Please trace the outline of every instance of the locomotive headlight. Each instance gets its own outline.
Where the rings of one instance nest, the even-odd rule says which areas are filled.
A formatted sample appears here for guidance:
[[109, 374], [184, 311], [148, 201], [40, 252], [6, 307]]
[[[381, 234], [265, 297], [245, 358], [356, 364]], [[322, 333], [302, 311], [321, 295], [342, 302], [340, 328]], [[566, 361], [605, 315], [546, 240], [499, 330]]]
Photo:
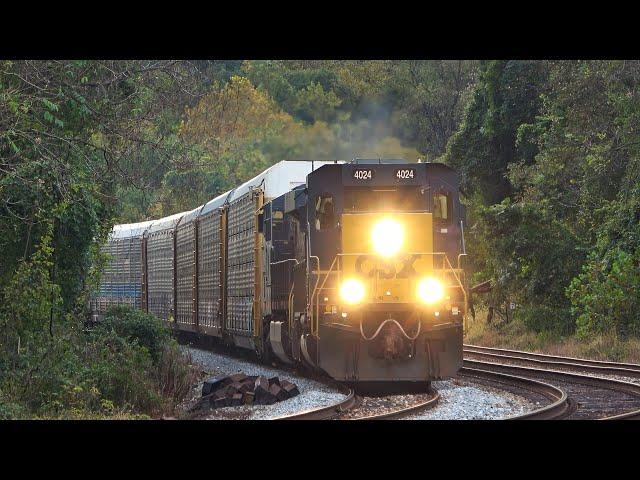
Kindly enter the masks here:
[[347, 304], [354, 305], [361, 302], [364, 297], [365, 293], [365, 289], [364, 285], [361, 281], [354, 279], [346, 279], [340, 287], [340, 294], [342, 298]]
[[419, 282], [417, 289], [417, 295], [421, 301], [427, 304], [432, 304], [438, 302], [444, 298], [444, 288], [443, 284], [439, 281], [433, 278], [426, 278]]
[[374, 226], [372, 232], [372, 243], [375, 251], [380, 255], [384, 257], [390, 257], [398, 253], [404, 241], [404, 229], [400, 223], [390, 218], [386, 218], [377, 222]]

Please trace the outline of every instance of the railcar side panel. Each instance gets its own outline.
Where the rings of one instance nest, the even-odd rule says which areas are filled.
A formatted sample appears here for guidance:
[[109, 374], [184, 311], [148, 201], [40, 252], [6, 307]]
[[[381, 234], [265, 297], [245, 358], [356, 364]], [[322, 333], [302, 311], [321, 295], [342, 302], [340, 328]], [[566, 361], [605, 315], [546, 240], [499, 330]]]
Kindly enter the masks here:
[[228, 247], [227, 260], [227, 313], [225, 327], [229, 332], [249, 337], [253, 332], [253, 317], [252, 312], [255, 282], [255, 223], [254, 219], [255, 213], [254, 192], [250, 191], [230, 204], [228, 210], [228, 232], [227, 243]]
[[195, 330], [196, 325], [196, 321], [194, 309], [195, 293], [196, 254], [195, 221], [190, 221], [179, 225], [176, 229], [176, 309], [176, 320], [178, 328], [189, 330]]
[[210, 334], [219, 335], [222, 325], [222, 270], [223, 266], [222, 251], [222, 211], [215, 210], [199, 218], [198, 237], [198, 311], [199, 327]]
[[142, 308], [142, 239], [138, 236], [125, 238], [111, 239], [101, 248], [102, 253], [107, 255], [108, 259], [102, 277], [100, 289], [97, 295], [92, 299], [91, 306], [94, 317], [103, 316], [110, 307], [118, 305], [127, 305], [137, 308]]
[[166, 321], [174, 318], [173, 305], [173, 279], [174, 247], [173, 237], [174, 233], [173, 229], [166, 229], [150, 233], [147, 239], [147, 265], [148, 297], [148, 308], [149, 312]]

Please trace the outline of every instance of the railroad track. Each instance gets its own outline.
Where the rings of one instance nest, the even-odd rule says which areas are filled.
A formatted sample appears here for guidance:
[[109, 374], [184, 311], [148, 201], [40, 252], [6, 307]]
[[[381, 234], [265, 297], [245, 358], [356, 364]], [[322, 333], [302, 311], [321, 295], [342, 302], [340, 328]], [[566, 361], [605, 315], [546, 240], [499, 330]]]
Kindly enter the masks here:
[[434, 390], [430, 390], [431, 396], [427, 399], [411, 406], [378, 414], [365, 415], [356, 417], [349, 417], [349, 415], [354, 413], [363, 404], [363, 397], [356, 394], [353, 389], [349, 389], [348, 395], [341, 401], [331, 405], [301, 412], [276, 418], [276, 420], [325, 420], [336, 419], [359, 420], [370, 420], [397, 419], [431, 408], [436, 405], [440, 397], [438, 392]]
[[[385, 420], [400, 419], [432, 408], [436, 406], [440, 399], [440, 394], [430, 386], [428, 392], [427, 391], [428, 398], [424, 399], [420, 398], [417, 402], [410, 406], [392, 409], [391, 411], [385, 411], [378, 413], [371, 413], [367, 414], [366, 409], [363, 415], [357, 415], [362, 412], [349, 412], [338, 418], [348, 420]], [[376, 407], [368, 407], [375, 412]], [[357, 416], [351, 416], [355, 413]], [[425, 395], [422, 393], [421, 397]]]
[[326, 420], [334, 418], [358, 406], [361, 400], [359, 396], [356, 395], [354, 389], [349, 389], [345, 399], [330, 405], [283, 416], [275, 418], [274, 420]]
[[604, 375], [612, 375], [640, 379], [640, 365], [636, 364], [611, 362], [558, 356], [515, 350], [503, 349], [470, 345], [464, 345], [464, 351], [465, 357], [470, 358], [489, 360], [507, 361], [514, 363], [534, 365], [543, 368], [572, 371], [576, 372], [580, 371]]
[[[550, 384], [566, 393], [568, 403], [571, 407], [564, 414], [554, 418], [577, 419], [640, 419], [640, 385], [625, 381], [573, 372], [543, 368], [526, 367], [514, 364], [482, 361], [465, 358], [463, 371], [470, 368], [517, 376]], [[506, 357], [501, 358], [508, 361]]]
[[524, 414], [507, 417], [506, 420], [548, 420], [565, 418], [574, 412], [575, 406], [565, 391], [558, 387], [542, 381], [508, 373], [498, 372], [478, 366], [466, 365], [459, 372], [458, 377], [469, 379], [475, 382], [486, 384], [518, 394], [524, 394], [531, 399], [544, 402], [549, 401], [543, 406]]
[[[591, 376], [575, 372], [558, 371], [553, 369], [573, 369], [587, 371], [591, 374], [609, 374], [623, 376], [640, 376], [640, 365], [576, 359], [524, 352], [473, 346], [465, 346], [465, 361], [458, 377], [469, 379], [476, 383], [484, 383], [531, 398], [544, 406], [526, 414], [510, 417], [516, 419], [605, 418], [640, 418], [640, 384]], [[409, 416], [437, 405], [440, 398], [436, 390], [428, 399], [420, 399], [417, 403], [390, 411], [386, 404], [382, 413], [375, 413], [375, 407], [365, 406], [357, 413], [358, 408], [362, 406], [363, 397], [345, 386], [331, 382], [345, 397], [334, 404], [276, 418], [283, 420], [297, 420], [352, 419], [359, 420], [394, 419]], [[525, 362], [544, 368], [532, 368], [516, 364]], [[480, 361], [475, 358], [484, 358], [492, 361]], [[373, 412], [361, 415], [367, 409]]]
[[[528, 397], [535, 397], [537, 401], [541, 400], [546, 404], [540, 408], [520, 415], [510, 417], [506, 419], [556, 419], [563, 418], [571, 414], [575, 409], [567, 394], [561, 389], [547, 383], [524, 377], [479, 368], [465, 367], [459, 372], [459, 377], [478, 383], [486, 384], [520, 394], [525, 392]], [[357, 409], [362, 405], [363, 398], [356, 394], [353, 390], [349, 390], [349, 395], [342, 401], [332, 405], [278, 418], [278, 420], [317, 420], [336, 419], [359, 420], [384, 420], [397, 419], [413, 415], [431, 408], [435, 407], [440, 399], [439, 393], [435, 390], [431, 390], [432, 395], [427, 399], [410, 406], [387, 412], [351, 417], [350, 414], [357, 413]]]

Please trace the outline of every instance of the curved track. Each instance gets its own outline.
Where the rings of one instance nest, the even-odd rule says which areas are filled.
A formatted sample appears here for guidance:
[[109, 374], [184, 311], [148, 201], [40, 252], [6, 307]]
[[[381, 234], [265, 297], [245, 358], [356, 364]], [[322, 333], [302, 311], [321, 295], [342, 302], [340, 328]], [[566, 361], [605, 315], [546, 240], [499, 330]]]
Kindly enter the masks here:
[[[362, 398], [350, 389], [348, 395], [344, 400], [328, 406], [276, 418], [276, 420], [323, 420], [338, 419], [344, 414], [358, 408], [362, 402]], [[405, 408], [377, 415], [369, 415], [361, 417], [352, 418], [351, 420], [368, 420], [397, 419], [432, 407], [436, 405], [439, 399], [439, 393], [433, 390], [433, 395], [427, 400]]]
[[610, 362], [558, 356], [515, 350], [476, 346], [477, 345], [464, 345], [464, 350], [465, 358], [471, 357], [477, 359], [506, 361], [530, 364], [544, 368], [587, 372], [595, 374], [614, 375], [625, 377], [640, 379], [640, 365], [636, 364]]
[[551, 402], [542, 407], [526, 413], [506, 418], [507, 419], [525, 419], [548, 420], [565, 418], [573, 412], [574, 407], [565, 391], [553, 385], [537, 380], [515, 375], [488, 370], [480, 367], [466, 366], [460, 370], [458, 377], [466, 378], [488, 384], [520, 394], [524, 391], [528, 397], [534, 396], [538, 400], [546, 400]]
[[358, 406], [361, 400], [352, 389], [349, 389], [346, 398], [328, 406], [312, 409], [297, 413], [283, 416], [275, 418], [274, 420], [326, 420], [334, 418], [345, 412]]
[[435, 407], [440, 399], [440, 393], [430, 387], [431, 397], [426, 400], [410, 406], [392, 411], [378, 414], [368, 415], [352, 418], [349, 420], [384, 420], [399, 419]]
[[522, 377], [538, 381], [552, 382], [554, 386], [566, 392], [569, 402], [573, 406], [560, 418], [577, 419], [640, 419], [640, 385], [628, 382], [578, 373], [542, 368], [527, 367], [505, 363], [489, 362], [465, 359], [463, 370], [470, 368], [479, 369]]
[[[459, 376], [477, 382], [512, 391], [521, 394], [525, 391], [527, 396], [534, 396], [537, 400], [541, 400], [546, 404], [542, 407], [524, 414], [511, 417], [506, 419], [556, 419], [568, 417], [575, 409], [568, 396], [563, 390], [547, 383], [538, 380], [479, 368], [465, 367], [460, 372]], [[347, 398], [333, 405], [278, 418], [278, 420], [315, 420], [338, 419], [343, 416], [345, 412], [355, 410], [361, 403], [362, 399], [351, 390]], [[439, 393], [433, 389], [434, 396], [417, 404], [390, 412], [351, 418], [349, 420], [379, 420], [398, 419], [435, 407], [440, 399]]]

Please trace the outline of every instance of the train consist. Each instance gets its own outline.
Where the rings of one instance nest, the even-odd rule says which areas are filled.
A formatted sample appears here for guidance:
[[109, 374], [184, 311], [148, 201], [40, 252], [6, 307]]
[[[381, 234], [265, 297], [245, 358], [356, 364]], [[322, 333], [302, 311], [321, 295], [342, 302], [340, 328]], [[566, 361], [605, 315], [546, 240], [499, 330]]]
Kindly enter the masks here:
[[457, 174], [444, 164], [355, 159], [351, 162], [282, 161], [251, 180], [193, 210], [153, 221], [115, 226], [104, 249], [110, 259], [99, 290], [90, 303], [95, 321], [112, 305], [129, 304], [160, 317], [175, 329], [215, 337], [241, 348], [252, 349], [263, 358], [277, 357], [281, 362], [301, 364], [323, 371], [334, 379], [347, 382], [422, 382], [454, 375], [462, 365], [463, 319], [466, 313], [468, 292], [464, 271], [463, 211], [459, 199]]

